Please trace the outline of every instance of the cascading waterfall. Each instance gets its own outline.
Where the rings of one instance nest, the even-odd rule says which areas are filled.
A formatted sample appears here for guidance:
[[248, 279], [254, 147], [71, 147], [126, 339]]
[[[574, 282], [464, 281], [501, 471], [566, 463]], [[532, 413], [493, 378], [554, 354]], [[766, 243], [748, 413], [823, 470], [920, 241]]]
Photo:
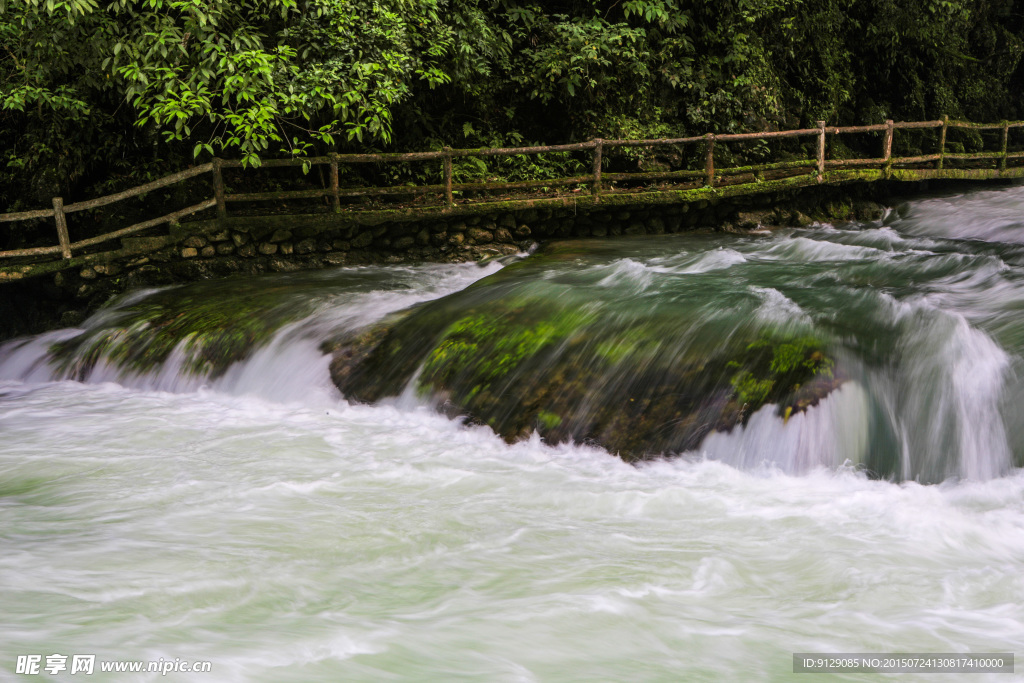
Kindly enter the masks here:
[[[553, 244], [504, 263], [359, 268], [208, 283], [128, 294], [76, 328], [5, 342], [0, 348], [0, 668], [12, 673], [20, 655], [95, 655], [98, 680], [103, 662], [209, 661], [211, 680], [267, 683], [402, 680], [792, 680], [792, 652], [1011, 652], [1024, 650], [1024, 475], [1018, 467], [1024, 448], [1024, 247], [1017, 239], [1024, 187], [914, 201], [880, 220], [746, 235], [694, 234]], [[166, 680], [195, 681], [200, 675], [170, 673]]]
[[[1004, 399], [1022, 392], [1015, 378], [1024, 329], [1013, 314], [1024, 301], [1024, 247], [919, 234], [925, 221], [933, 220], [944, 234], [963, 210], [948, 200], [925, 200], [904, 216], [895, 211], [878, 223], [829, 226], [745, 236], [704, 234], [560, 243], [510, 265], [350, 269], [331, 274], [272, 277], [133, 294], [87, 321], [82, 331], [65, 330], [7, 344], [0, 352], [0, 376], [21, 381], [59, 380], [114, 381], [145, 390], [193, 391], [201, 387], [290, 401], [314, 393], [330, 401], [326, 351], [335, 348], [334, 379], [347, 398], [376, 402], [403, 395], [492, 427], [510, 442], [539, 431], [544, 440], [594, 443], [633, 461], [665, 456], [715, 459], [746, 469], [770, 464], [792, 474], [851, 465], [882, 477], [937, 482], [951, 477], [982, 480], [1005, 475], [1014, 464], [1012, 445], [1023, 440], [1024, 421]], [[1001, 233], [1013, 216], [1006, 206], [1021, 194], [1017, 188], [998, 196], [994, 215], [980, 217], [983, 234]]]

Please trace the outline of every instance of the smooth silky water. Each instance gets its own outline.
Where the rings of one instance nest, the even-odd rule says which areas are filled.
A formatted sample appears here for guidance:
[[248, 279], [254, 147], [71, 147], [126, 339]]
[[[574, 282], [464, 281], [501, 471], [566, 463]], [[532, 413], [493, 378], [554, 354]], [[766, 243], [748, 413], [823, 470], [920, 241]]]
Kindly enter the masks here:
[[[188, 375], [177, 352], [158, 368], [136, 373], [102, 361], [78, 376], [56, 366], [50, 348], [83, 332], [65, 329], [0, 347], [0, 680], [12, 680], [18, 654], [95, 654], [98, 660], [210, 660], [210, 674], [93, 674], [92, 680], [330, 681], [351, 680], [790, 680], [793, 652], [1024, 652], [1024, 409], [1024, 231], [1024, 186], [911, 202], [877, 223], [822, 226], [750, 236], [695, 234], [617, 240], [547, 266], [535, 285], [580, 292], [607, 315], [672, 304], [699, 320], [755, 321], [826, 336], [847, 377], [840, 387], [814, 406], [785, 419], [768, 405], [727, 433], [712, 433], [693, 451], [631, 465], [592, 444], [546, 444], [537, 436], [509, 444], [489, 429], [446, 417], [412, 389], [371, 406], [349, 402], [333, 387], [320, 341], [414, 304], [446, 296], [499, 271], [501, 264], [362, 268], [260, 279], [307, 308], [249, 356], [214, 378]], [[83, 327], [97, 330], [148, 293], [140, 291], [98, 314]], [[917, 674], [900, 679], [959, 680], [961, 675]], [[873, 680], [879, 676], [842, 674], [836, 680]], [[970, 680], [1006, 680], [1012, 676], [990, 674]], [[208, 296], [231, 291], [210, 282]]]

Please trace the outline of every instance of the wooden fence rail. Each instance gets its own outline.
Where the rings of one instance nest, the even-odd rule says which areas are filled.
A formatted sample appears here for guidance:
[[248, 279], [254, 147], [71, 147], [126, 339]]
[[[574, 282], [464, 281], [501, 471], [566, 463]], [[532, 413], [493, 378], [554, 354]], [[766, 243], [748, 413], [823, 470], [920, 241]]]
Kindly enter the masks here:
[[[72, 252], [168, 223], [213, 207], [219, 220], [228, 217], [227, 203], [329, 197], [334, 212], [341, 212], [341, 197], [442, 194], [445, 207], [456, 207], [454, 192], [521, 190], [589, 184], [592, 197], [598, 202], [607, 182], [643, 182], [693, 179], [713, 188], [721, 178], [752, 174], [758, 183], [761, 173], [805, 169], [821, 182], [827, 169], [874, 167], [886, 169], [902, 165], [935, 163], [935, 169], [942, 169], [947, 161], [995, 161], [1000, 171], [1005, 171], [1009, 160], [1024, 159], [1024, 152], [1008, 152], [1009, 129], [1024, 127], [1024, 121], [984, 123], [951, 120], [947, 116], [939, 120], [833, 127], [820, 120], [815, 128], [747, 133], [713, 134], [687, 137], [639, 140], [617, 139], [596, 139], [582, 143], [529, 147], [460, 149], [444, 148], [439, 151], [403, 153], [333, 154], [308, 158], [264, 159], [260, 165], [266, 168], [329, 165], [329, 186], [321, 189], [228, 194], [223, 176], [224, 168], [242, 168], [241, 160], [217, 159], [119, 193], [65, 205], [61, 197], [53, 197], [52, 208], [12, 213], [0, 214], [0, 223], [53, 217], [57, 234], [57, 245], [0, 252], [0, 258], [57, 255], [70, 260]], [[98, 208], [193, 178], [210, 172], [213, 197], [171, 213], [95, 237], [70, 242], [66, 214]], [[509, 182], [486, 182], [454, 183], [453, 160], [458, 158], [526, 155], [591, 151], [593, 168], [589, 174], [570, 177]], [[641, 147], [703, 145], [705, 158], [704, 170], [605, 173], [602, 168], [607, 149]], [[398, 163], [441, 160], [443, 183], [434, 185], [342, 188], [339, 184], [340, 164]], [[714, 159], [716, 143], [743, 142], [816, 136], [816, 157], [718, 169]], [[827, 135], [884, 133], [879, 157], [859, 159], [826, 159]], [[956, 128], [983, 131], [1002, 131], [1000, 152], [947, 153], [947, 130]], [[906, 157], [891, 157], [895, 130], [940, 128], [937, 153]]]

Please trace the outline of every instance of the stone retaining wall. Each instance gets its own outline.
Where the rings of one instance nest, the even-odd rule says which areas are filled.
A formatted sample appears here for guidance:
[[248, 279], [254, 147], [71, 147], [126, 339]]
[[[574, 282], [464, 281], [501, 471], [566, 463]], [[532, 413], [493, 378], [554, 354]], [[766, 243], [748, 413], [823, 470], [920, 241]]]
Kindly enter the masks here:
[[0, 339], [48, 328], [75, 325], [113, 296], [128, 289], [171, 284], [205, 278], [314, 269], [344, 265], [433, 261], [448, 262], [475, 260], [519, 252], [540, 241], [563, 238], [612, 237], [623, 235], [658, 235], [696, 230], [740, 232], [783, 225], [806, 226], [817, 220], [877, 219], [883, 208], [873, 201], [855, 197], [878, 193], [878, 184], [845, 191], [834, 188], [813, 188], [784, 197], [764, 195], [636, 207], [614, 206], [577, 210], [570, 206], [509, 211], [493, 210], [466, 215], [418, 217], [414, 212], [374, 224], [360, 223], [339, 214], [233, 216], [222, 222], [210, 220], [173, 225], [168, 235], [125, 238], [119, 251], [74, 258], [61, 272], [0, 284], [8, 296], [0, 305]]

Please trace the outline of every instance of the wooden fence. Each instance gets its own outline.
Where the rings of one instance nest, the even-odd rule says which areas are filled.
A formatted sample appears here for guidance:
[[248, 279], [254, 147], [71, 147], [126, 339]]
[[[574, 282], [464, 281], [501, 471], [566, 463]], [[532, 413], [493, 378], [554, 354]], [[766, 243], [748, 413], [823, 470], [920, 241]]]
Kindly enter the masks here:
[[[328, 187], [308, 190], [227, 194], [222, 169], [242, 167], [241, 161], [219, 158], [129, 190], [86, 201], [65, 205], [61, 197], [52, 198], [52, 208], [0, 215], [0, 223], [53, 217], [58, 241], [57, 245], [0, 252], [0, 258], [57, 255], [68, 260], [74, 251], [146, 230], [215, 207], [218, 220], [228, 217], [227, 203], [329, 197], [334, 211], [341, 212], [341, 197], [440, 194], [446, 207], [456, 207], [455, 192], [524, 190], [589, 184], [591, 195], [599, 202], [606, 183], [629, 181], [696, 181], [711, 189], [736, 176], [753, 174], [757, 183], [764, 172], [806, 170], [820, 182], [827, 170], [933, 164], [942, 170], [946, 161], [995, 161], [999, 170], [1006, 171], [1008, 160], [1024, 159], [1024, 152], [1008, 153], [1009, 129], [1024, 127], [1024, 121], [982, 124], [944, 119], [915, 122], [892, 122], [864, 126], [830, 127], [820, 120], [816, 128], [737, 134], [712, 134], [675, 139], [619, 140], [595, 139], [584, 143], [514, 148], [444, 149], [440, 151], [403, 153], [337, 154], [301, 159], [270, 159], [262, 161], [261, 167], [296, 167], [308, 164], [330, 166]], [[94, 209], [166, 187], [206, 173], [211, 173], [213, 197], [171, 213], [97, 236], [71, 243], [66, 216], [70, 213]], [[562, 178], [504, 182], [453, 183], [453, 160], [457, 158], [506, 156], [591, 151], [593, 169], [589, 174]], [[705, 166], [703, 170], [602, 173], [602, 160], [607, 149], [636, 148], [704, 144]], [[343, 164], [386, 163], [441, 160], [443, 184], [434, 185], [342, 188], [339, 184], [339, 167]], [[817, 158], [715, 169], [715, 144], [802, 137], [817, 137]], [[880, 157], [858, 159], [826, 159], [827, 135], [883, 133]], [[947, 130], [952, 128], [1001, 131], [1001, 148], [999, 152], [947, 153]], [[938, 150], [932, 154], [904, 157], [892, 157], [893, 136], [897, 130], [940, 128]]]

